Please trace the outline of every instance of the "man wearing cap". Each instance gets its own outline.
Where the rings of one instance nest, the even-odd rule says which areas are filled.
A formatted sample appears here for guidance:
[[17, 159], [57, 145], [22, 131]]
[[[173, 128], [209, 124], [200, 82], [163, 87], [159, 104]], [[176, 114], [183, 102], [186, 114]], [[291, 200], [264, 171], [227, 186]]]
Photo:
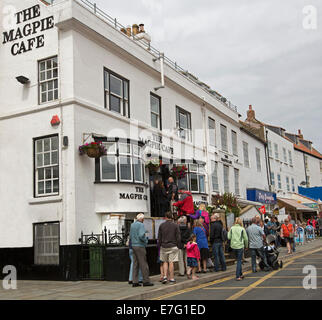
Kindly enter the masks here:
[[135, 222], [131, 225], [130, 234], [130, 240], [132, 244], [133, 254], [133, 287], [139, 287], [140, 285], [138, 280], [139, 268], [142, 272], [143, 278], [143, 286], [154, 286], [150, 281], [149, 274], [149, 269], [146, 256], [146, 247], [148, 243], [148, 240], [146, 236], [146, 231], [143, 223], [144, 221], [144, 214], [138, 214]]

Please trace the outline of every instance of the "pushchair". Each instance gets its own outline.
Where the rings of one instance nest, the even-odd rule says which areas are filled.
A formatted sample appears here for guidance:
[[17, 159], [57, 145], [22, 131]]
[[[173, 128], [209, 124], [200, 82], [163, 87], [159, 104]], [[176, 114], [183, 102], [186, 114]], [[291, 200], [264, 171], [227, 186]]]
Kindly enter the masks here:
[[[283, 268], [283, 262], [278, 260], [279, 255], [279, 251], [276, 249], [275, 245], [276, 237], [273, 235], [268, 235], [266, 239], [266, 245], [264, 248], [264, 254], [266, 255], [267, 263], [273, 270], [277, 270], [281, 268]], [[260, 260], [259, 265], [260, 269], [264, 271], [265, 267], [264, 261]]]

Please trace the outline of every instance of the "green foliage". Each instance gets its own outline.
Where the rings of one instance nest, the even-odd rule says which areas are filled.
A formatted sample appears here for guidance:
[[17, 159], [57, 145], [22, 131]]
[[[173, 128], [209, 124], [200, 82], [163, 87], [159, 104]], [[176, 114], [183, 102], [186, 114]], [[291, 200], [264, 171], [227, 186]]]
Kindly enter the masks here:
[[221, 209], [225, 211], [226, 214], [230, 213], [234, 213], [235, 217], [238, 217], [240, 214], [240, 208], [238, 204], [237, 199], [232, 193], [225, 193], [222, 195], [217, 195], [213, 196], [212, 200], [213, 204], [217, 209]]

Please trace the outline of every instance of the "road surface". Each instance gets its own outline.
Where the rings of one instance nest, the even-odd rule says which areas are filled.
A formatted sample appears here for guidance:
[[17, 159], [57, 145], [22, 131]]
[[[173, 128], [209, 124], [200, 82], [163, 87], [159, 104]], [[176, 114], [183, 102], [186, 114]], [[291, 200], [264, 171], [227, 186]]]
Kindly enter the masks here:
[[[247, 272], [243, 281], [236, 281], [234, 277], [229, 277], [191, 288], [168, 294], [160, 297], [154, 300], [196, 300], [200, 301], [205, 300], [322, 300], [322, 249], [318, 249], [310, 252], [306, 252], [287, 261], [281, 270], [270, 272], [259, 272], [255, 273]], [[306, 278], [309, 274], [304, 272], [305, 266], [313, 266], [315, 269], [310, 268], [310, 274], [313, 275], [312, 271], [316, 270], [316, 289], [312, 289], [308, 290], [304, 288], [303, 283], [314, 285], [314, 280]]]

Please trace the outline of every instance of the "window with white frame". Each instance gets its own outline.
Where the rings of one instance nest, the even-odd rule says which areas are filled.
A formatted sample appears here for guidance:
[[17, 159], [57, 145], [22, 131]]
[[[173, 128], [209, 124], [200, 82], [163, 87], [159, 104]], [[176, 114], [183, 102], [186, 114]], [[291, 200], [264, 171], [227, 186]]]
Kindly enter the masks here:
[[142, 158], [142, 147], [134, 143], [124, 142], [119, 142], [114, 141], [110, 142], [103, 142], [103, 143], [107, 150], [107, 154], [100, 158], [100, 182], [117, 182], [140, 183], [144, 183], [144, 164]]
[[216, 129], [215, 120], [209, 117], [208, 120], [209, 137], [209, 144], [212, 146], [216, 146]]
[[220, 126], [221, 136], [221, 146], [222, 150], [228, 152], [228, 148], [227, 131], [227, 127], [225, 125], [221, 124]]
[[268, 141], [268, 147], [269, 157], [273, 157], [272, 146], [272, 142], [270, 141]]
[[320, 161], [320, 173], [322, 173], [322, 161]]
[[256, 157], [257, 171], [260, 172], [261, 172], [261, 157], [260, 150], [259, 148], [255, 148]]
[[225, 193], [229, 193], [230, 192], [229, 189], [230, 191], [229, 184], [229, 166], [223, 165], [223, 169], [224, 183], [224, 191]]
[[189, 164], [188, 168], [188, 172], [186, 176], [186, 177], [183, 178], [178, 180], [178, 187], [179, 189], [183, 189], [182, 187], [187, 185], [189, 183], [190, 188], [189, 186], [187, 189], [194, 193], [206, 193], [205, 184], [205, 166], [203, 165], [193, 164]]
[[212, 187], [212, 191], [217, 192], [219, 192], [219, 187], [218, 170], [218, 162], [214, 161], [211, 161], [211, 171]]
[[287, 159], [287, 155], [286, 148], [283, 147], [283, 154], [284, 162], [287, 163], [288, 162]]
[[248, 143], [243, 141], [243, 149], [244, 159], [244, 163], [245, 167], [249, 168], [250, 166], [249, 158], [248, 147]]
[[292, 187], [292, 192], [295, 192], [295, 179], [293, 178], [291, 179]]
[[289, 162], [290, 166], [293, 166], [292, 153], [289, 149], [288, 153], [289, 155]]
[[282, 189], [281, 176], [280, 174], [277, 174], [278, 185], [278, 189], [281, 190]]
[[274, 172], [271, 172], [271, 180], [272, 186], [275, 186], [275, 176]]
[[39, 100], [40, 104], [56, 100], [58, 99], [58, 59], [57, 57], [58, 56], [39, 61], [38, 64], [39, 76], [38, 74], [39, 92]]
[[177, 106], [176, 109], [176, 127], [178, 131], [178, 136], [183, 139], [188, 141], [192, 141], [191, 121], [191, 114], [183, 109]]
[[42, 224], [34, 224], [34, 261], [35, 265], [59, 265], [59, 247], [60, 243], [59, 234], [59, 223], [46, 223]]
[[121, 114], [123, 116], [130, 118], [129, 94], [129, 81], [107, 69], [104, 69], [104, 77], [105, 99], [105, 108], [117, 113]]
[[239, 180], [239, 171], [238, 169], [234, 169], [234, 173], [235, 189], [235, 194], [236, 196], [240, 195]]
[[160, 130], [162, 129], [161, 114], [161, 98], [151, 93], [150, 96], [151, 114], [151, 126], [155, 128]]
[[58, 195], [59, 193], [59, 144], [58, 135], [39, 138], [35, 138], [34, 142], [35, 184], [35, 197], [40, 197]]
[[278, 144], [274, 143], [275, 157], [275, 159], [279, 160], [277, 159], [279, 159], [279, 155]]
[[237, 134], [236, 132], [232, 130], [231, 132], [232, 134], [232, 145], [233, 155], [238, 156], [238, 151], [237, 138]]
[[289, 177], [286, 177], [286, 181], [287, 191], [290, 192], [290, 181]]

